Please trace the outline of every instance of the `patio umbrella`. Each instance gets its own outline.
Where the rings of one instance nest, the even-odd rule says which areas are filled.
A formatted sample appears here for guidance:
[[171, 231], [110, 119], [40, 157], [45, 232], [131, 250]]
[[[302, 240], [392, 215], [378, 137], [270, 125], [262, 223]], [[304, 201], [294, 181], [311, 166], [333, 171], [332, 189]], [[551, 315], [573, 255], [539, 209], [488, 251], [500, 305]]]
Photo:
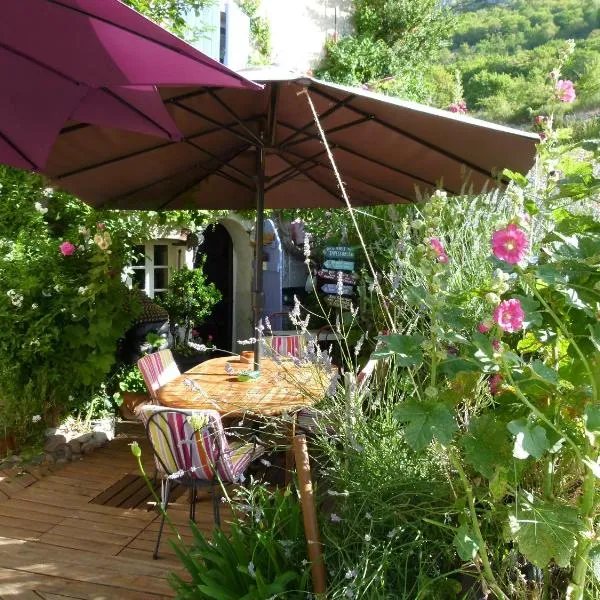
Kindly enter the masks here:
[[[261, 92], [237, 89], [162, 89], [163, 98], [185, 139], [178, 143], [159, 142], [129, 132], [117, 139], [92, 134], [95, 129], [75, 130], [57, 140], [46, 171], [60, 185], [95, 207], [129, 209], [257, 209], [257, 239], [262, 239], [264, 208], [344, 207], [333, 172], [317, 132], [303, 90], [307, 90], [316, 107], [354, 206], [415, 202], [417, 187], [427, 193], [439, 185], [452, 194], [463, 191], [467, 172], [472, 190], [505, 183], [497, 176], [505, 168], [526, 173], [533, 164], [537, 136], [521, 131], [370, 92], [270, 70], [266, 72], [245, 72], [246, 76], [266, 84]], [[254, 312], [257, 322], [263, 305], [261, 260], [255, 260]]]
[[254, 84], [198, 51], [117, 0], [4, 0], [0, 22], [0, 79], [3, 83], [0, 95], [0, 162], [27, 169], [42, 169], [54, 142], [68, 120], [128, 130], [174, 140], [182, 137], [162, 102], [155, 85], [196, 85], [257, 88]]

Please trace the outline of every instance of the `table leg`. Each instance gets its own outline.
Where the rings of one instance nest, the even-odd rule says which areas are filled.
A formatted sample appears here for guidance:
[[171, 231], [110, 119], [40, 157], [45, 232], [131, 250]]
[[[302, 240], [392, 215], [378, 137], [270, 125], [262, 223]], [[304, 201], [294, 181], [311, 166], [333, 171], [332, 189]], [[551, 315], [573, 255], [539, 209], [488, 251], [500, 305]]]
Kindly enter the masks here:
[[286, 424], [286, 438], [287, 446], [285, 460], [285, 483], [286, 487], [291, 481], [292, 473], [294, 466], [294, 453], [293, 444], [296, 428], [296, 414], [294, 414], [292, 420]]

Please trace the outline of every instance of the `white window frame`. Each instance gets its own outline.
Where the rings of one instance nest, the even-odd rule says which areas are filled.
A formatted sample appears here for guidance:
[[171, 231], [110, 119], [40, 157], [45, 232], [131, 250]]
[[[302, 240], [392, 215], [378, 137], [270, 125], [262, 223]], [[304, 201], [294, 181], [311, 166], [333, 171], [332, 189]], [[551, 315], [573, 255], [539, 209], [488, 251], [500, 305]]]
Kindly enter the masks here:
[[[137, 246], [144, 246], [144, 265], [137, 266], [133, 265], [130, 267], [133, 271], [144, 270], [144, 291], [150, 298], [154, 298], [157, 292], [165, 292], [167, 288], [154, 288], [154, 272], [158, 269], [167, 270], [166, 281], [168, 287], [170, 279], [170, 269], [176, 267], [173, 258], [173, 253], [174, 245], [168, 240], [154, 240], [143, 244], [137, 244]], [[154, 265], [154, 252], [155, 246], [167, 246], [167, 264], [158, 266]], [[132, 287], [134, 279], [128, 275], [127, 282], [128, 287]]]

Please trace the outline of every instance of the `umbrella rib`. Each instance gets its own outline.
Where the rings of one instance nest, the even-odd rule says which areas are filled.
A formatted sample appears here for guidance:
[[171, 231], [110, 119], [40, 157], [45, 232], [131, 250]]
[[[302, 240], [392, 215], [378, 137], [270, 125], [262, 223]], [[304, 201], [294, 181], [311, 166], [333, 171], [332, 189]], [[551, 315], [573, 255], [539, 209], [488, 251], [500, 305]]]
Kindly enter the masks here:
[[[384, 187], [378, 185], [361, 178], [354, 178], [358, 181], [362, 183], [378, 190], [403, 199], [411, 203], [414, 203], [414, 200], [410, 200], [394, 191]], [[331, 172], [333, 172], [331, 165], [324, 164], [319, 161], [312, 159], [307, 159], [315, 165], [326, 169]], [[288, 150], [283, 150], [291, 155], [301, 159], [305, 157], [303, 157]]]
[[278, 118], [280, 95], [280, 87], [279, 83], [271, 82], [269, 110], [268, 117], [268, 127], [267, 131], [268, 137], [268, 143], [272, 148], [275, 144], [276, 132], [276, 127]]
[[[291, 166], [286, 170], [287, 174], [283, 177], [267, 187], [265, 192], [268, 192], [275, 188], [280, 186], [296, 178], [298, 175], [304, 173], [298, 169], [305, 163], [300, 163], [297, 168], [295, 165]], [[307, 167], [307, 171], [315, 168], [319, 165], [314, 162], [311, 166]], [[285, 160], [285, 158], [282, 159]]]
[[[187, 54], [175, 46], [161, 41], [125, 26], [121, 24], [91, 13], [81, 8], [66, 4], [59, 0], [46, 0], [47, 2], [86, 16], [90, 18], [104, 23], [140, 38], [167, 49], [196, 62], [210, 67], [220, 72], [230, 76], [243, 82], [247, 81], [245, 78], [234, 71], [229, 72], [219, 63], [212, 59], [207, 60], [200, 52], [198, 55]], [[135, 13], [136, 13], [156, 27], [160, 27], [150, 19], [130, 8]], [[152, 85], [152, 82], [148, 82], [147, 85]]]
[[51, 72], [77, 86], [82, 85], [87, 85], [78, 81], [57, 69], [12, 47], [0, 41], [0, 47], [11, 53], [16, 55], [46, 70]]
[[261, 140], [255, 133], [250, 130], [236, 113], [214, 92], [212, 90], [208, 90], [209, 95], [221, 106], [227, 111], [252, 139], [254, 139], [257, 144], [262, 144]]
[[[115, 196], [107, 200], [96, 206], [97, 209], [109, 207], [114, 202], [127, 198], [161, 183], [180, 176], [181, 175], [187, 173], [192, 169], [203, 166], [200, 162], [193, 165], [187, 166], [182, 169], [136, 188], [118, 196]], [[252, 190], [252, 187], [234, 178], [223, 173], [218, 173], [246, 188]], [[233, 156], [230, 160], [232, 160], [242, 152], [246, 150], [249, 146], [245, 146], [242, 150]]]
[[280, 171], [274, 175], [269, 178], [269, 189], [276, 187], [284, 183], [290, 179], [290, 174], [294, 174], [292, 178], [295, 177], [296, 166], [302, 166], [308, 162], [312, 161], [327, 152], [325, 149], [309, 157], [307, 157], [298, 165], [290, 166]]
[[[436, 152], [450, 159], [465, 165], [474, 170], [487, 177], [494, 178], [493, 174], [486, 169], [479, 166], [444, 149], [402, 129], [384, 121], [375, 116], [371, 119], [381, 126], [407, 138]], [[338, 99], [320, 90], [314, 86], [310, 86], [310, 90], [327, 99], [334, 102]], [[369, 116], [369, 113], [352, 105], [348, 105], [347, 108], [352, 111], [365, 117]]]
[[215, 125], [221, 129], [228, 131], [233, 135], [239, 138], [243, 141], [250, 144], [255, 144], [254, 139], [248, 138], [242, 134], [238, 132], [231, 126], [221, 123], [215, 119], [207, 116], [198, 111], [179, 102], [176, 101], [172, 103], [178, 107], [189, 112], [190, 113]]
[[[220, 172], [221, 167], [226, 166], [227, 163], [236, 158], [250, 147], [250, 143], [248, 145], [242, 148], [232, 156], [221, 161], [215, 168], [208, 171], [199, 179], [186, 186], [175, 194], [171, 196], [171, 198], [159, 206], [158, 210], [165, 209], [180, 196], [199, 184], [212, 175], [224, 176], [230, 180], [234, 178]], [[248, 187], [245, 183], [243, 187]]]
[[[55, 176], [55, 179], [61, 179], [79, 174], [91, 170], [119, 162], [123, 160], [127, 160], [156, 150], [160, 150], [173, 145], [173, 142], [165, 142], [157, 145], [132, 152], [128, 154], [90, 165], [68, 172]], [[214, 128], [210, 129], [187, 136], [181, 142], [187, 142], [222, 130], [221, 126]], [[200, 148], [194, 144], [192, 146], [198, 149]], [[246, 140], [245, 139], [246, 143], [252, 143]], [[77, 128], [76, 124], [73, 128]]]
[[[344, 203], [342, 199], [338, 197], [338, 195], [330, 190], [327, 186], [316, 179], [310, 175], [307, 171], [312, 170], [313, 166], [301, 169], [299, 167], [295, 176], [300, 175], [304, 175], [319, 187], [325, 191], [341, 204]], [[292, 166], [295, 166], [289, 160], [284, 157], [280, 158]]]
[[[335, 99], [336, 104], [321, 114], [319, 118], [321, 121], [327, 118], [332, 114], [343, 108], [357, 96], [353, 94], [342, 100]], [[312, 120], [301, 127], [299, 129], [295, 128], [295, 132], [286, 138], [280, 143], [280, 147], [287, 145], [290, 141], [298, 135], [303, 133], [315, 125], [313, 120]]]
[[133, 105], [106, 87], [100, 88], [116, 100], [124, 105], [163, 131], [168, 134], [169, 139], [173, 140], [172, 133], [170, 132], [158, 122], [148, 116]]
[[37, 170], [41, 170], [41, 167], [34, 162], [14, 143], [7, 135], [0, 131], [0, 138], [5, 141], [5, 143], [11, 147], [16, 153], [29, 163], [33, 169]]
[[[326, 130], [325, 131], [326, 136], [330, 134], [338, 132], [373, 120], [372, 116], [360, 118], [342, 125]], [[284, 149], [288, 148], [288, 147], [304, 143], [308, 140], [305, 139], [303, 140], [297, 140], [281, 146]]]
[[[185, 143], [206, 154], [210, 157], [217, 160], [221, 160], [222, 157], [207, 150], [196, 144], [190, 140], [186, 140]], [[242, 170], [230, 164], [226, 166], [234, 171], [244, 177], [248, 177], [248, 174]], [[245, 145], [244, 150], [251, 146]]]
[[[436, 183], [404, 170], [382, 162], [378, 160], [363, 154], [346, 146], [333, 142], [331, 145], [332, 149], [338, 149], [369, 162], [420, 182], [429, 186], [437, 187]], [[305, 132], [302, 134], [309, 137], [304, 142], [311, 140], [315, 140], [320, 142], [320, 138], [316, 135]], [[281, 125], [287, 128], [296, 129], [293, 125], [286, 123], [280, 121]], [[451, 193], [455, 191], [444, 188], [442, 188]]]

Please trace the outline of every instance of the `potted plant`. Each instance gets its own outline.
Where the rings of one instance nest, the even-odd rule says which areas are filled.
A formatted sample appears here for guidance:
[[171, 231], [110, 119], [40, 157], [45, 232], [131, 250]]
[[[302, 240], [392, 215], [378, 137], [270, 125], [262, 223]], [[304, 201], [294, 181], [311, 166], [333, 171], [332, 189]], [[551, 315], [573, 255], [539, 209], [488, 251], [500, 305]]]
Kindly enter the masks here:
[[208, 284], [202, 268], [205, 261], [202, 261], [198, 268], [191, 270], [186, 267], [172, 272], [168, 289], [165, 295], [157, 300], [168, 312], [172, 337], [175, 341], [172, 351], [180, 370], [184, 371], [198, 363], [205, 357], [206, 354], [189, 345], [192, 329], [201, 323], [211, 312], [215, 304], [221, 300], [221, 293], [212, 282]]
[[135, 410], [137, 406], [151, 402], [143, 377], [137, 365], [132, 365], [123, 368], [119, 374], [118, 381], [118, 386], [121, 391], [122, 401], [120, 408], [123, 418], [128, 419], [136, 419]]

